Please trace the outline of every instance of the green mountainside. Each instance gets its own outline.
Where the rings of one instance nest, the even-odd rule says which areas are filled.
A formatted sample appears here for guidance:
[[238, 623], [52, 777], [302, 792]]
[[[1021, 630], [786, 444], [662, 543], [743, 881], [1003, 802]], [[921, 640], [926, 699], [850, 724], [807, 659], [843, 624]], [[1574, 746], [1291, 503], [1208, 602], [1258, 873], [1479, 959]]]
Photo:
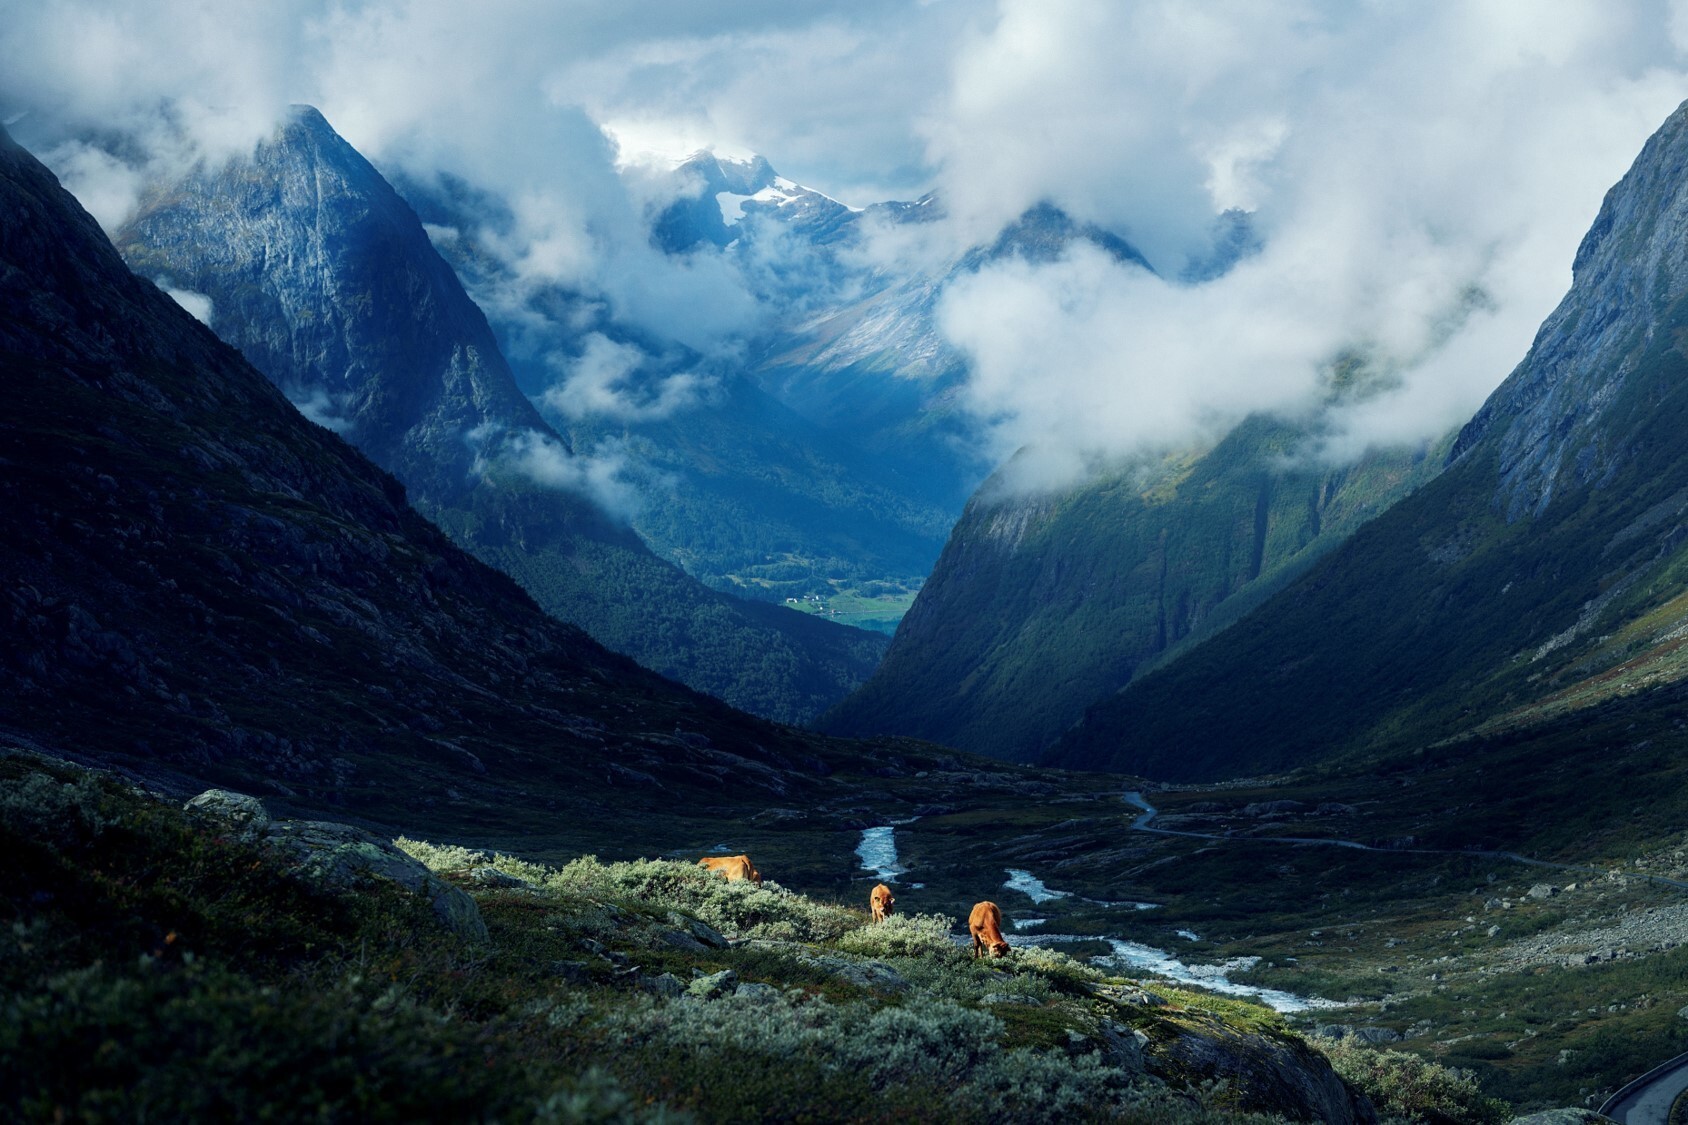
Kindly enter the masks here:
[[1530, 352], [1458, 438], [1449, 470], [1358, 533], [1289, 589], [1223, 634], [1091, 709], [1048, 757], [1051, 762], [1191, 779], [1273, 769], [1347, 753], [1424, 745], [1477, 727], [1492, 732], [1658, 688], [1681, 679], [1688, 614], [1688, 316], [1688, 109], [1679, 109], [1650, 140], [1625, 178], [1610, 191], [1576, 258], [1573, 287], [1539, 332]]
[[1331, 467], [1306, 458], [1311, 432], [1306, 425], [1258, 415], [1245, 421], [1214, 446], [1144, 463], [1054, 496], [1004, 496], [999, 475], [982, 488], [953, 532], [939, 564], [899, 628], [886, 659], [870, 682], [827, 715], [822, 724], [838, 734], [896, 731], [999, 757], [1031, 760], [1082, 715], [1086, 707], [1129, 682], [1146, 667], [1223, 628], [1296, 576], [1355, 529], [1438, 472], [1446, 449], [1373, 453], [1351, 466]]
[[545, 609], [654, 669], [747, 710], [782, 721], [807, 722], [867, 677], [887, 643], [884, 637], [724, 596], [655, 556], [630, 529], [609, 519], [585, 494], [585, 469], [519, 390], [488, 325], [403, 199], [313, 109], [301, 108], [249, 159], [201, 170], [182, 183], [156, 188], [117, 238], [137, 272], [212, 299], [212, 326], [313, 418], [337, 430], [403, 482], [413, 503], [466, 548], [515, 577]]

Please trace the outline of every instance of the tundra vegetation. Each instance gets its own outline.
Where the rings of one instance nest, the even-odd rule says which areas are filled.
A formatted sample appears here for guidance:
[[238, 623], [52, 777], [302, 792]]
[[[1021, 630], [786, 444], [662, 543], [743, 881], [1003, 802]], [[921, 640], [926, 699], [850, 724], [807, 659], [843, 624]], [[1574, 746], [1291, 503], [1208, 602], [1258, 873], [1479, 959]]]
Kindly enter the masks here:
[[[457, 1119], [561, 1121], [892, 1118], [965, 1119], [987, 1104], [1018, 1120], [1271, 1121], [1296, 1114], [1244, 1078], [1225, 1081], [1169, 1047], [1199, 1041], [1293, 1063], [1347, 1098], [1321, 1055], [1264, 1008], [1123, 979], [1048, 949], [975, 964], [952, 935], [955, 919], [924, 914], [869, 925], [865, 909], [818, 901], [777, 885], [725, 881], [685, 861], [604, 862], [588, 856], [555, 867], [479, 850], [400, 839], [399, 848], [472, 897], [490, 936], [482, 942], [443, 925], [428, 899], [385, 879], [331, 880], [246, 822], [147, 795], [114, 778], [17, 752], [0, 759], [0, 885], [11, 920], [0, 965], [0, 1104], [18, 1119]], [[1417, 1103], [1468, 1121], [1494, 1116], [1465, 1077], [1419, 1062], [1409, 1079], [1346, 1046], [1332, 1052], [1387, 1114], [1418, 1121]]]

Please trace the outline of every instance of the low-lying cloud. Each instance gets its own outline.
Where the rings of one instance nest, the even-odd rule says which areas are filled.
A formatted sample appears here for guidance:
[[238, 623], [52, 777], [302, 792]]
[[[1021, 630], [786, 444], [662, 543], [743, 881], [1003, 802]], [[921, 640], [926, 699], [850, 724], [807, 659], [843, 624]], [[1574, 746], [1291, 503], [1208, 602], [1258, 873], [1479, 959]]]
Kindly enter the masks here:
[[717, 384], [714, 379], [690, 371], [646, 377], [643, 370], [650, 357], [642, 349], [594, 333], [588, 336], [582, 355], [562, 361], [563, 376], [540, 396], [543, 405], [572, 420], [599, 417], [626, 422], [658, 420], [698, 405]]
[[616, 442], [602, 442], [588, 454], [572, 450], [550, 434], [533, 430], [512, 431], [487, 422], [468, 432], [466, 439], [476, 454], [471, 471], [486, 477], [511, 471], [537, 484], [584, 497], [621, 523], [630, 523], [642, 507], [639, 490], [632, 481], [629, 461]]

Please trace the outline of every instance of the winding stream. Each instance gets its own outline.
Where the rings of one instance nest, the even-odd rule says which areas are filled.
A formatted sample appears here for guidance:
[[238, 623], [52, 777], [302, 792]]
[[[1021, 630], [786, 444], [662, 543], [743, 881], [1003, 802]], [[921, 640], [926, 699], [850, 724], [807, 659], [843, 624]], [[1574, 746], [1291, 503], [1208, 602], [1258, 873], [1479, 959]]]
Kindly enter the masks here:
[[[1004, 936], [1012, 947], [1047, 946], [1095, 940], [1105, 940], [1113, 952], [1097, 959], [1100, 963], [1160, 977], [1178, 984], [1194, 986], [1222, 994], [1254, 998], [1280, 1012], [1290, 1012], [1340, 1006], [1335, 1002], [1231, 981], [1227, 973], [1253, 968], [1259, 958], [1235, 958], [1217, 965], [1187, 964], [1165, 950], [1113, 937], [1094, 938], [1068, 934], [1017, 932], [1041, 926], [1049, 919], [1029, 918], [1012, 922], [1015, 932]], [[856, 851], [861, 868], [888, 884], [896, 884], [910, 869], [899, 861], [893, 824], [863, 829]], [[1053, 890], [1025, 869], [1005, 869], [1009, 877], [1003, 887], [1025, 894], [1035, 905], [1067, 898], [1105, 907], [1129, 907], [1139, 910], [1157, 909], [1158, 904], [1131, 901], [1113, 902], [1085, 898], [1068, 891]], [[1145, 811], [1132, 826], [1143, 827], [1156, 813], [1138, 794], [1127, 794]], [[1196, 941], [1194, 933], [1179, 930], [1179, 936]], [[955, 940], [968, 945], [970, 937], [961, 934]], [[908, 883], [909, 888], [921, 888], [921, 883]]]
[[[855, 854], [860, 858], [862, 870], [870, 871], [881, 881], [887, 884], [899, 883], [899, 877], [909, 871], [908, 867], [900, 863], [894, 837], [895, 825], [885, 825], [862, 830], [862, 837]], [[906, 884], [913, 889], [921, 889], [925, 884], [917, 882]]]

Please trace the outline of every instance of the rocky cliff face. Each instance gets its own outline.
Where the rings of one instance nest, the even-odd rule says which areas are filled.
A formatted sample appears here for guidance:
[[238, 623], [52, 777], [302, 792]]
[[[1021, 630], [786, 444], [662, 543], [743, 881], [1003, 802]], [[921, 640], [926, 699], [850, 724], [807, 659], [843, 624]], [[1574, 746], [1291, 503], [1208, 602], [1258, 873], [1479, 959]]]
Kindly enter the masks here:
[[370, 817], [429, 814], [437, 823], [471, 824], [495, 812], [585, 818], [673, 802], [691, 786], [717, 787], [723, 775], [773, 794], [808, 784], [851, 752], [747, 717], [653, 675], [545, 614], [509, 579], [466, 555], [405, 504], [401, 485], [338, 437], [302, 418], [270, 382], [151, 283], [131, 274], [94, 222], [35, 160], [0, 133], [0, 353], [4, 353], [8, 406], [0, 424], [0, 624], [8, 643], [0, 647], [0, 729], [69, 757], [117, 765], [163, 789], [193, 791], [214, 783], [274, 796], [285, 807], [343, 806]]
[[1521, 363], [1462, 433], [1443, 476], [1366, 527], [1296, 584], [1236, 627], [1090, 711], [1050, 758], [1059, 763], [1145, 770], [1170, 776], [1213, 776], [1295, 764], [1337, 754], [1421, 745], [1465, 731], [1518, 727], [1629, 695], [1644, 700], [1683, 680], [1682, 638], [1688, 622], [1688, 357], [1682, 346], [1688, 324], [1688, 113], [1685, 107], [1664, 124], [1608, 198], [1576, 258], [1574, 284]]
[[1629, 173], [1611, 189], [1575, 257], [1573, 289], [1540, 329], [1527, 358], [1485, 404], [1460, 437], [1455, 456], [1484, 447], [1493, 448], [1498, 479], [1496, 501], [1511, 519], [1543, 515], [1558, 493], [1611, 482], [1631, 455], [1620, 407], [1630, 384], [1656, 377], [1652, 362], [1659, 350], [1674, 351], [1676, 341], [1663, 339], [1682, 319], [1680, 304], [1688, 292], [1688, 195], [1681, 188], [1688, 171], [1688, 117], [1679, 111], [1650, 139]]
[[[212, 298], [212, 328], [257, 366], [308, 416], [342, 434], [431, 503], [444, 503], [474, 488], [477, 458], [497, 460], [502, 442], [546, 427], [518, 390], [485, 320], [397, 194], [313, 109], [300, 108], [273, 139], [260, 145], [252, 159], [156, 189], [115, 240], [135, 271]], [[581, 511], [575, 518], [594, 519], [585, 499], [560, 492], [554, 503]]]
[[418, 507], [468, 549], [517, 578], [545, 609], [662, 673], [767, 717], [801, 723], [865, 680], [884, 648], [883, 638], [711, 592], [652, 554], [631, 530], [609, 519], [578, 491], [585, 470], [572, 465], [570, 449], [520, 392], [486, 322], [405, 202], [314, 110], [302, 107], [248, 159], [154, 190], [117, 241], [137, 272], [210, 297], [213, 325], [309, 416], [338, 431], [399, 478]]
[[826, 728], [842, 732], [897, 731], [1000, 757], [1032, 760], [1083, 715], [1085, 708], [1117, 690], [1161, 658], [1221, 629], [1298, 575], [1360, 525], [1436, 474], [1442, 450], [1372, 454], [1354, 466], [1335, 468], [1290, 459], [1308, 435], [1301, 426], [1254, 417], [1213, 447], [1134, 466], [1114, 476], [1058, 495], [1007, 497], [991, 481], [974, 497], [873, 680], [827, 715]]

